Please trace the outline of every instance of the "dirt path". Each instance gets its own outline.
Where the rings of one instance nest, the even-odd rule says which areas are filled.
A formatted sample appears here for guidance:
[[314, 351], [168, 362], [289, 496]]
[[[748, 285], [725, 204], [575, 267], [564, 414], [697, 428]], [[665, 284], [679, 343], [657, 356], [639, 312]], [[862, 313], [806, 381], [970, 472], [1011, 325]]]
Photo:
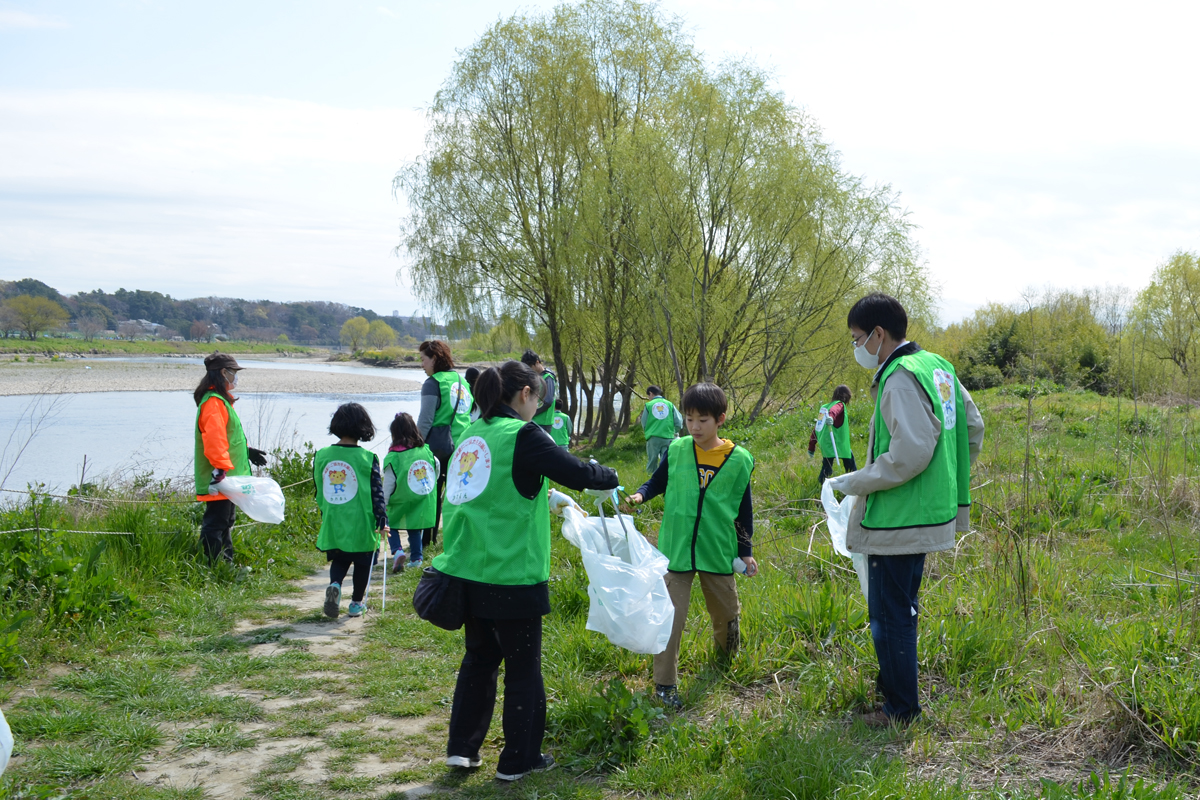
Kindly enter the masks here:
[[[164, 745], [147, 757], [137, 769], [136, 779], [143, 784], [183, 791], [199, 787], [206, 798], [328, 796], [332, 791], [342, 797], [421, 797], [436, 790], [431, 783], [406, 778], [431, 767], [429, 754], [377, 746], [381, 738], [419, 740], [436, 717], [399, 718], [363, 712], [369, 701], [348, 691], [355, 678], [356, 659], [379, 616], [382, 565], [375, 568], [366, 617], [350, 618], [344, 612], [348, 601], [343, 599], [341, 616], [333, 621], [320, 615], [327, 579], [323, 571], [296, 583], [301, 593], [278, 596], [264, 603], [265, 618], [239, 621], [232, 634], [251, 645], [243, 651], [251, 664], [262, 663], [262, 669], [208, 689], [215, 696], [247, 699], [262, 708], [262, 721], [212, 724], [180, 723]], [[305, 663], [264, 686], [260, 679], [276, 660], [294, 659], [305, 653]], [[319, 727], [305, 727], [305, 721], [321, 716]], [[364, 752], [358, 742], [375, 743], [365, 749], [381, 752]], [[395, 575], [390, 582], [401, 588]], [[298, 735], [285, 735], [293, 727]]]

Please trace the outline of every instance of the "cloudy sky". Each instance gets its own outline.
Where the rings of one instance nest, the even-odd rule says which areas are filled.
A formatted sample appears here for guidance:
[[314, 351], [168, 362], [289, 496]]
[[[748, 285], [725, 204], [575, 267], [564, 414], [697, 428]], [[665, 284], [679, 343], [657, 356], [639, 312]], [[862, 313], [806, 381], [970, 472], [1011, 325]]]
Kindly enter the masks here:
[[[66, 292], [117, 287], [154, 289], [182, 297], [215, 294], [284, 300], [325, 299], [407, 314], [420, 307], [395, 274], [402, 261], [393, 253], [403, 208], [391, 194], [391, 177], [422, 148], [424, 112], [457, 54], [498, 18], [549, 2], [372, 2], [99, 0], [48, 2], [0, 1], [0, 278], [36, 277]], [[899, 190], [942, 296], [943, 320], [953, 321], [985, 302], [1013, 300], [1028, 286], [1144, 285], [1154, 267], [1177, 249], [1200, 250], [1200, 111], [1193, 37], [1200, 26], [1200, 6], [1182, 3], [951, 3], [668, 0], [662, 8], [682, 16], [697, 45], [711, 60], [747, 55], [773, 71], [784, 94], [816, 118], [848, 170]]]

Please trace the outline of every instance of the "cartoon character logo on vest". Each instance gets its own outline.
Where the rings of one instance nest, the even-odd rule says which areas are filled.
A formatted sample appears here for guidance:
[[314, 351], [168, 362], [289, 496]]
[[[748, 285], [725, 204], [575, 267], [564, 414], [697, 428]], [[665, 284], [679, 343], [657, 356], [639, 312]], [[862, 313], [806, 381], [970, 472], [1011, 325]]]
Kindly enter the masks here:
[[450, 398], [453, 404], [455, 413], [466, 414], [470, 412], [473, 401], [472, 396], [467, 385], [460, 383], [454, 383], [449, 390]]
[[664, 420], [669, 416], [670, 412], [669, 408], [665, 402], [657, 402], [651, 405], [651, 412], [654, 417], [659, 420]]
[[409, 467], [407, 480], [409, 489], [415, 494], [424, 496], [430, 494], [434, 489], [434, 471], [432, 465], [426, 460], [417, 460]]
[[328, 503], [338, 505], [349, 502], [356, 496], [358, 487], [358, 477], [352, 466], [345, 462], [336, 460], [328, 463], [322, 471], [322, 489], [324, 498]]
[[447, 474], [447, 488], [446, 501], [454, 505], [465, 503], [479, 496], [487, 486], [492, 468], [492, 457], [488, 445], [481, 437], [472, 436], [459, 445], [451, 457]]
[[552, 428], [555, 430], [561, 430], [564, 426], [564, 421], [562, 417], [555, 417], [552, 423]]
[[934, 369], [933, 374], [933, 379], [939, 395], [939, 399], [944, 413], [944, 428], [949, 431], [956, 426], [956, 411], [954, 385], [955, 379], [951, 373], [941, 369]]

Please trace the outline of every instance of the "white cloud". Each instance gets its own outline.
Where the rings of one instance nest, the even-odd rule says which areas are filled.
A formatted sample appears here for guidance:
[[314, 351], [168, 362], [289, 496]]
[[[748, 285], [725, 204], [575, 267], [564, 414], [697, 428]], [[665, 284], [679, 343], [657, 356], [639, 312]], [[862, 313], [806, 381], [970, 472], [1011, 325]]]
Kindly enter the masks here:
[[23, 29], [56, 28], [66, 27], [65, 23], [58, 19], [19, 11], [0, 10], [0, 29]]
[[8, 278], [39, 274], [62, 291], [122, 285], [192, 296], [213, 293], [282, 299], [324, 299], [385, 309], [416, 307], [408, 291], [394, 280], [400, 261], [393, 256], [402, 208], [391, 195], [391, 180], [398, 168], [421, 151], [425, 120], [420, 112], [395, 109], [344, 109], [276, 99], [145, 92], [68, 92], [64, 93], [0, 93], [0, 150], [8, 155], [0, 163], [0, 269]]

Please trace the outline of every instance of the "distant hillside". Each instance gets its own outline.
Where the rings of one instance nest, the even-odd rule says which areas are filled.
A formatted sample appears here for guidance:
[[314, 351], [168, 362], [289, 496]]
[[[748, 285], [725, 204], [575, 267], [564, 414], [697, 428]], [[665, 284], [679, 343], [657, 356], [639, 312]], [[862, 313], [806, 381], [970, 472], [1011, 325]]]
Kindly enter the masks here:
[[24, 294], [51, 299], [67, 309], [73, 322], [87, 315], [103, 318], [106, 328], [116, 331], [120, 323], [130, 320], [141, 320], [167, 328], [169, 334], [191, 339], [194, 323], [218, 326], [221, 333], [233, 339], [252, 341], [275, 341], [281, 333], [297, 344], [334, 345], [339, 344], [339, 333], [344, 322], [353, 316], [362, 316], [370, 321], [381, 319], [394, 329], [401, 340], [407, 336], [417, 340], [446, 334], [446, 327], [426, 317], [380, 316], [370, 309], [323, 301], [282, 302], [221, 297], [178, 299], [155, 291], [119, 289], [112, 293], [96, 290], [67, 296], [39, 280], [27, 278], [14, 281], [0, 280], [0, 300]]

